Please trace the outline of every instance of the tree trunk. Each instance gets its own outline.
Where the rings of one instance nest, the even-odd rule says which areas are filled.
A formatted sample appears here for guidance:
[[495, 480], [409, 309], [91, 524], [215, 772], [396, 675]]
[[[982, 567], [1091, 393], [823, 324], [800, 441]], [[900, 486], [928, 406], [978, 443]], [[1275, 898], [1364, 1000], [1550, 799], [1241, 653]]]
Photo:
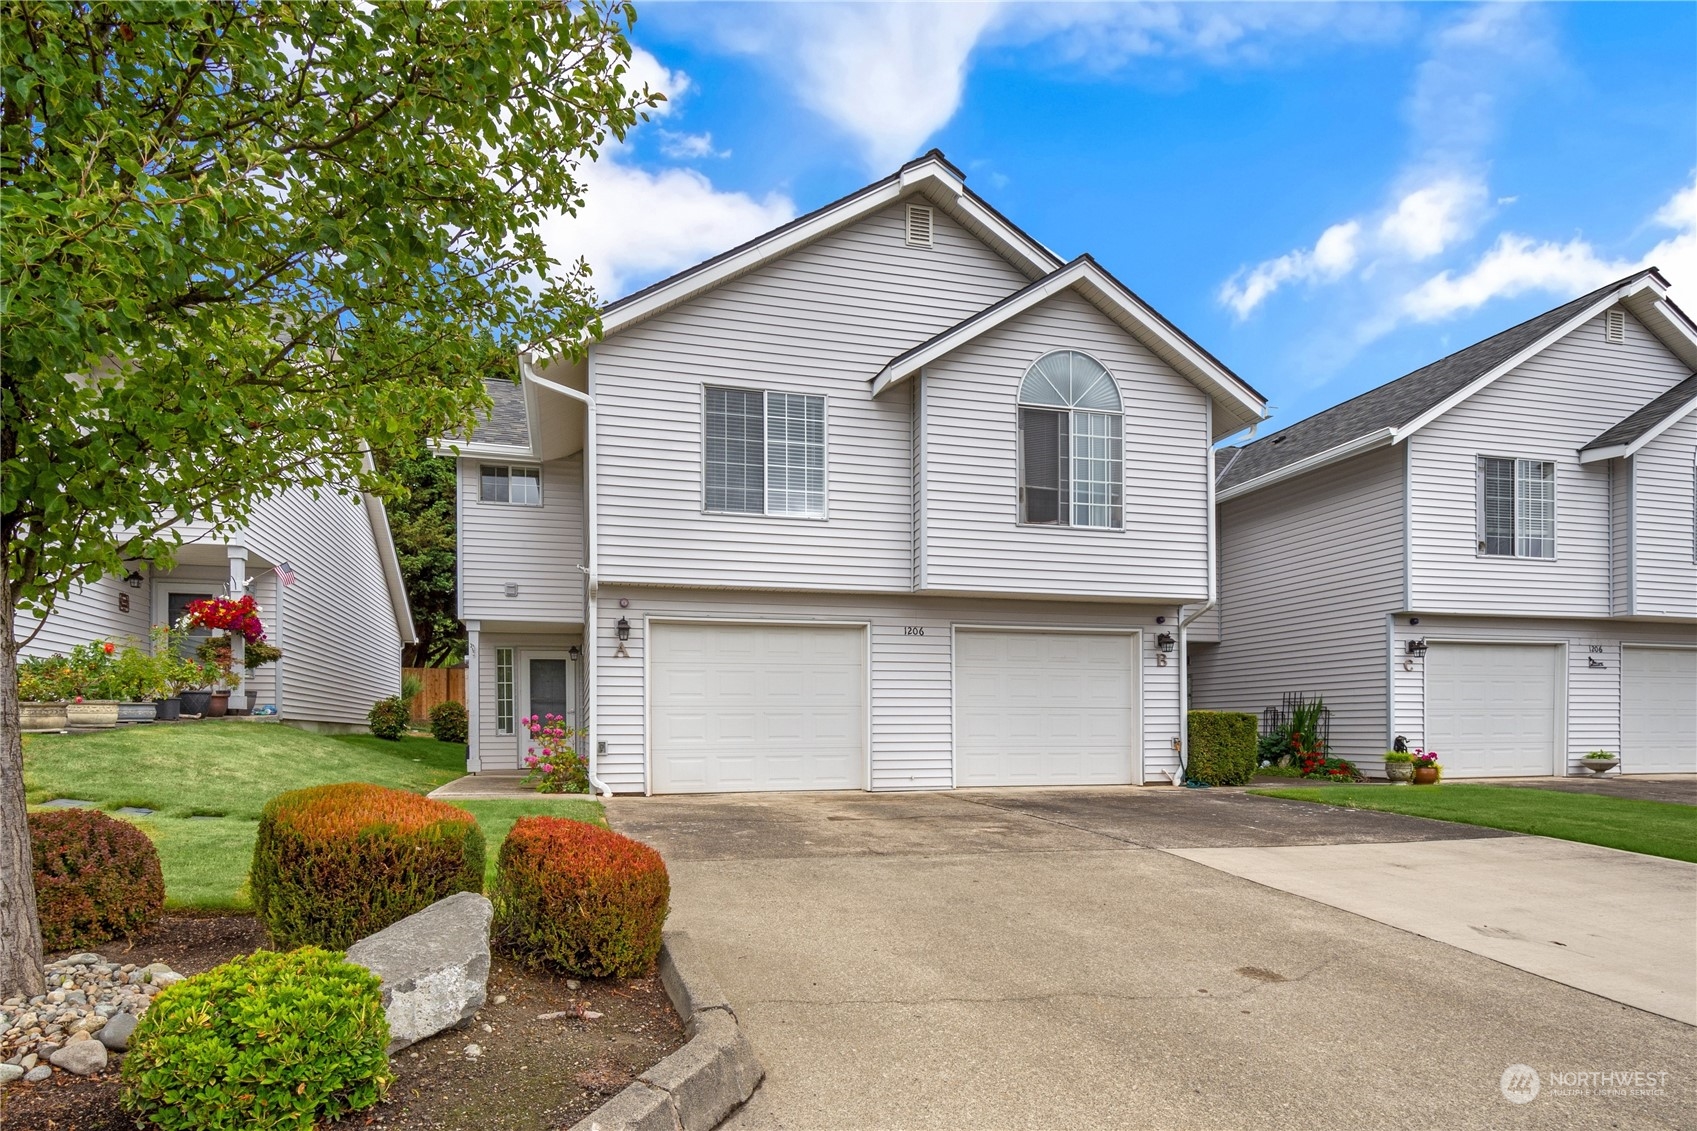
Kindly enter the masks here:
[[21, 994], [31, 996], [46, 992], [42, 946], [33, 876], [33, 859], [26, 812], [17, 674], [16, 612], [9, 576], [0, 568], [0, 998]]

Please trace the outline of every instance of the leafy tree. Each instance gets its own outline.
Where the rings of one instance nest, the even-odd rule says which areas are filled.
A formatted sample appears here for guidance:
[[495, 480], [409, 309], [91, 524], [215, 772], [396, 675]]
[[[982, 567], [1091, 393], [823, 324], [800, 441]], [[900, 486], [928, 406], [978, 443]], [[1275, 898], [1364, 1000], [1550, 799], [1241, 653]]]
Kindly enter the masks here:
[[456, 476], [454, 463], [420, 450], [397, 457], [378, 457], [378, 467], [396, 479], [405, 490], [389, 501], [388, 516], [419, 642], [404, 649], [403, 663], [412, 667], [447, 666], [462, 660], [467, 636], [457, 616], [456, 543]]
[[79, 584], [118, 571], [128, 558], [170, 563], [184, 519], [238, 525], [258, 500], [294, 484], [328, 490], [390, 488], [365, 454], [463, 430], [484, 398], [479, 377], [522, 340], [573, 350], [599, 329], [585, 266], [555, 264], [533, 232], [545, 212], [581, 206], [577, 165], [634, 124], [656, 96], [626, 89], [632, 7], [602, 0], [389, 0], [376, 4], [225, 0], [218, 3], [0, 0], [0, 523], [5, 547], [0, 612], [0, 996], [43, 986], [24, 800], [15, 672], [20, 632]]

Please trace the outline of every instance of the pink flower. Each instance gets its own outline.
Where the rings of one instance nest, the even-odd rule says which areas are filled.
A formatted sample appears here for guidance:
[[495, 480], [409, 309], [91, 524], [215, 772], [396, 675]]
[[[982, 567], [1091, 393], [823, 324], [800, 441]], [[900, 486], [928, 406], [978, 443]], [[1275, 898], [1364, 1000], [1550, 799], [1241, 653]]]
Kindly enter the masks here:
[[554, 767], [550, 764], [545, 763], [540, 767], [543, 773], [550, 773], [550, 774], [554, 772]]

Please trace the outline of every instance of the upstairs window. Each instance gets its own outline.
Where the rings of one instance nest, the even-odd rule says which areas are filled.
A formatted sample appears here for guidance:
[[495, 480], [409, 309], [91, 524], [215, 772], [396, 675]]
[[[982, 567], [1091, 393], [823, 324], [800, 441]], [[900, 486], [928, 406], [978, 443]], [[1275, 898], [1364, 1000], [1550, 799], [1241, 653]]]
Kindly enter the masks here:
[[1105, 367], [1078, 351], [1060, 351], [1044, 356], [1027, 372], [1019, 391], [1019, 521], [1028, 524], [1123, 529], [1123, 461], [1122, 404], [1117, 386]]
[[1477, 549], [1482, 555], [1542, 558], [1555, 558], [1555, 464], [1547, 461], [1493, 457], [1479, 457], [1480, 498], [1480, 532]]
[[483, 464], [480, 468], [480, 499], [484, 502], [536, 506], [541, 505], [540, 490], [540, 471], [536, 468], [531, 468]]
[[704, 393], [704, 509], [716, 512], [823, 518], [826, 512], [826, 401], [823, 396], [707, 386]]

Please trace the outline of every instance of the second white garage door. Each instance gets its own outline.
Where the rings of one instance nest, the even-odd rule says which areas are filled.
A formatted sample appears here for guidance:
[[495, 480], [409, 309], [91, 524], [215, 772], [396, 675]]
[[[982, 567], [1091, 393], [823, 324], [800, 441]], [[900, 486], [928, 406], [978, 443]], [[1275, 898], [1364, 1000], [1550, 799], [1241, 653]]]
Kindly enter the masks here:
[[1432, 643], [1426, 661], [1426, 747], [1438, 752], [1446, 777], [1536, 776], [1556, 774], [1561, 648], [1545, 645], [1466, 643]]
[[1116, 634], [968, 630], [956, 631], [954, 650], [955, 692], [956, 785], [963, 786], [1120, 784], [1133, 782], [1138, 765], [1138, 710], [1136, 635]]
[[1697, 773], [1697, 649], [1638, 646], [1627, 645], [1622, 649], [1622, 726], [1621, 773]]
[[657, 793], [851, 789], [863, 787], [866, 723], [866, 630], [859, 627], [656, 622], [649, 627], [653, 788]]

